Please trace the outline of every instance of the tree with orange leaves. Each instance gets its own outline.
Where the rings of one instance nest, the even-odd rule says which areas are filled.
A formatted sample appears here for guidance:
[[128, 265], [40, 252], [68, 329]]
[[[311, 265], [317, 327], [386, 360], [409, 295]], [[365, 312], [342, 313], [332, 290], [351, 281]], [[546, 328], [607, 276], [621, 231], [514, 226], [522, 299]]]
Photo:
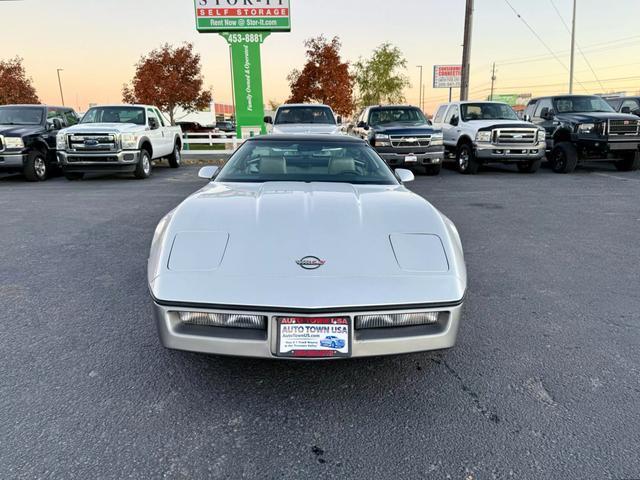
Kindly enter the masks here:
[[167, 44], [141, 57], [136, 67], [136, 72], [130, 85], [123, 85], [123, 102], [132, 104], [137, 103], [154, 105], [168, 114], [173, 125], [177, 107], [189, 112], [206, 109], [212, 101], [211, 91], [203, 90], [203, 77], [201, 71], [200, 55], [193, 52], [193, 44], [187, 43], [178, 47]]
[[13, 104], [38, 104], [40, 101], [30, 78], [27, 77], [22, 62], [24, 61], [19, 56], [9, 60], [0, 60], [0, 105]]
[[309, 39], [305, 42], [307, 61], [302, 71], [295, 70], [287, 77], [290, 83], [291, 93], [288, 103], [319, 102], [331, 106], [334, 111], [342, 115], [348, 115], [352, 113], [355, 107], [353, 97], [353, 89], [354, 79], [349, 70], [349, 63], [342, 61], [340, 54], [341, 43], [338, 37], [334, 37], [330, 42], [323, 36]]

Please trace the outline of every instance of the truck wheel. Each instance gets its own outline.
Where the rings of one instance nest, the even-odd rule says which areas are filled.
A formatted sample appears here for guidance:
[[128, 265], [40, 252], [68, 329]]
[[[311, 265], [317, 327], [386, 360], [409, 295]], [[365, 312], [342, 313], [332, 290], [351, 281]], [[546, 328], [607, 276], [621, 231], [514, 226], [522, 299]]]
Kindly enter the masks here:
[[519, 172], [524, 173], [534, 173], [538, 171], [541, 165], [542, 161], [543, 160], [540, 159], [519, 163], [517, 165]]
[[169, 164], [171, 168], [179, 168], [181, 165], [181, 150], [179, 144], [176, 142], [175, 146], [174, 144], [174, 149], [172, 153], [169, 157]]
[[84, 173], [82, 172], [65, 172], [64, 175], [65, 178], [70, 181], [80, 180], [84, 178]]
[[640, 167], [640, 151], [630, 151], [628, 152], [624, 152], [619, 160], [615, 161], [614, 165], [618, 171], [637, 171]]
[[476, 159], [474, 151], [472, 145], [464, 143], [459, 146], [457, 153], [457, 163], [459, 172], [465, 174], [475, 174], [478, 172], [480, 164]]
[[141, 152], [139, 161], [134, 172], [135, 178], [140, 179], [144, 179], [148, 178], [151, 174], [152, 167], [151, 162], [151, 156], [148, 151], [143, 149]]
[[26, 162], [23, 168], [23, 174], [28, 181], [33, 182], [42, 181], [46, 180], [48, 172], [48, 168], [46, 160], [46, 155], [41, 151], [37, 150], [33, 150], [28, 153]]
[[435, 176], [440, 174], [441, 170], [441, 164], [438, 164], [434, 165], [428, 165], [424, 166], [425, 172], [426, 175], [431, 176]]
[[578, 159], [578, 154], [574, 145], [569, 142], [561, 142], [556, 144], [551, 152], [549, 162], [553, 171], [557, 173], [570, 173], [574, 171], [577, 165]]

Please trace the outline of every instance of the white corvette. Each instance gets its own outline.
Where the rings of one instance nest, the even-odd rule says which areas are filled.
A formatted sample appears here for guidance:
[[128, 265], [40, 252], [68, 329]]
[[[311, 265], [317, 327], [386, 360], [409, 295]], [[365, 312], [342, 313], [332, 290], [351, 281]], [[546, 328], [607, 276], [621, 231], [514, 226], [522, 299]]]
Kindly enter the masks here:
[[161, 342], [168, 348], [216, 354], [268, 358], [333, 358], [375, 356], [451, 348], [455, 343], [467, 281], [461, 242], [454, 224], [425, 200], [404, 187], [402, 183], [413, 180], [413, 174], [405, 169], [393, 172], [367, 143], [352, 136], [261, 136], [247, 140], [218, 173], [216, 167], [204, 167], [199, 175], [212, 180], [162, 219], [155, 232], [148, 264], [148, 280]]

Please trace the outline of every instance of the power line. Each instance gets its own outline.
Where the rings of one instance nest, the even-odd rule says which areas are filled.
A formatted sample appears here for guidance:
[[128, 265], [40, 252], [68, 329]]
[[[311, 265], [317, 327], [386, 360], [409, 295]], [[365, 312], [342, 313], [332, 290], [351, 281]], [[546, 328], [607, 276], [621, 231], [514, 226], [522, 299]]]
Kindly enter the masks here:
[[[568, 67], [562, 61], [558, 56], [548, 45], [536, 31], [531, 26], [518, 12], [512, 5], [509, 0], [504, 0], [514, 13], [524, 24], [540, 42], [559, 63], [568, 71], [569, 71]], [[581, 82], [577, 81], [577, 82], [586, 92], [587, 90]]]
[[[578, 50], [591, 71], [596, 79], [600, 84], [600, 88], [604, 88], [591, 64], [578, 43], [577, 46]], [[562, 16], [560, 12], [554, 2], [554, 0], [550, 0], [551, 5], [556, 12], [560, 20], [565, 27], [565, 28], [570, 34], [572, 32], [570, 28]]]

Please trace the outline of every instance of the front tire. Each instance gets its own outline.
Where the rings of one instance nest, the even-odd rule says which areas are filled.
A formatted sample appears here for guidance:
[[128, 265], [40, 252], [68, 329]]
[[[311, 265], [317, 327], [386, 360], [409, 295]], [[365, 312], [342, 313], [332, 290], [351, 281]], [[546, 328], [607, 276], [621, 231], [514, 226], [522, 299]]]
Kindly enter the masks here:
[[538, 171], [541, 165], [542, 161], [543, 160], [539, 159], [520, 163], [517, 164], [518, 171], [522, 173], [534, 173]]
[[437, 164], [433, 165], [428, 165], [424, 166], [425, 172], [426, 175], [431, 176], [435, 176], [440, 174], [442, 168], [441, 164]]
[[179, 168], [181, 165], [181, 161], [182, 161], [180, 145], [179, 145], [177, 141], [175, 145], [174, 144], [174, 149], [172, 153], [169, 157], [169, 164], [171, 168]]
[[23, 168], [23, 174], [27, 181], [34, 182], [43, 181], [47, 179], [48, 169], [46, 158], [46, 154], [39, 150], [33, 150], [28, 153], [26, 162]]
[[144, 179], [148, 178], [151, 174], [152, 167], [151, 162], [151, 157], [150, 153], [146, 150], [142, 150], [140, 156], [138, 163], [134, 172], [135, 178], [140, 179]]
[[457, 156], [457, 164], [459, 172], [465, 174], [469, 174], [469, 175], [477, 173], [480, 165], [475, 156], [475, 153], [472, 145], [468, 143], [464, 143], [458, 147]]
[[631, 151], [623, 153], [620, 159], [614, 162], [615, 167], [619, 171], [637, 171], [640, 167], [640, 151]]
[[572, 173], [576, 168], [578, 161], [578, 154], [574, 145], [569, 142], [561, 142], [555, 145], [551, 153], [550, 164], [553, 171], [557, 173]]

